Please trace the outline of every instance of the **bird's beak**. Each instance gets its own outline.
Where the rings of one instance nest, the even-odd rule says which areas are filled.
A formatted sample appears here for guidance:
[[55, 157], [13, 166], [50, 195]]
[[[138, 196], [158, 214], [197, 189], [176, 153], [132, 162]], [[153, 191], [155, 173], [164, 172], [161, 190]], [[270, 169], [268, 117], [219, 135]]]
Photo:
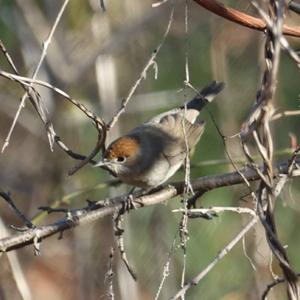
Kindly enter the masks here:
[[98, 162], [98, 163], [93, 166], [94, 167], [104, 167], [108, 165], [110, 163], [105, 159], [102, 160]]
[[93, 166], [94, 167], [99, 167], [109, 172], [112, 176], [117, 177], [117, 175], [111, 167], [111, 162], [106, 159], [103, 159]]

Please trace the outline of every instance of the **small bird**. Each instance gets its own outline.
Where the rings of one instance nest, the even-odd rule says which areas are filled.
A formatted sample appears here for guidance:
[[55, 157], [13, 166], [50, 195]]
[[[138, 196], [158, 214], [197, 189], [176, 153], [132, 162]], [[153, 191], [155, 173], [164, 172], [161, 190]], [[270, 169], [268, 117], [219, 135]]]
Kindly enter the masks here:
[[183, 164], [186, 154], [187, 146], [190, 151], [197, 144], [204, 130], [205, 122], [196, 120], [204, 106], [212, 101], [215, 97], [224, 87], [224, 83], [215, 81], [203, 89], [190, 101], [186, 105], [171, 110], [158, 115], [149, 121], [135, 128], [125, 135], [117, 139], [110, 144], [104, 154], [103, 160], [96, 164], [95, 167], [100, 167], [109, 171], [111, 174], [127, 184], [149, 190], [162, 184], [172, 176]]

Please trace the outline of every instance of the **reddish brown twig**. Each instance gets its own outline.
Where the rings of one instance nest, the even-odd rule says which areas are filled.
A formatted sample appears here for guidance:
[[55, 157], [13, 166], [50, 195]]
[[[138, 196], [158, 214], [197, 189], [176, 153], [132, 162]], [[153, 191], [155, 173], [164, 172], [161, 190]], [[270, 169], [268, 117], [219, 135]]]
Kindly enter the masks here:
[[[230, 21], [241, 25], [249, 28], [261, 31], [265, 31], [267, 27], [265, 21], [261, 19], [252, 16], [235, 9], [227, 7], [218, 1], [214, 0], [193, 0], [198, 4], [203, 7], [215, 14]], [[296, 37], [300, 37], [300, 27], [296, 26], [290, 27], [292, 26], [283, 25], [283, 34]]]

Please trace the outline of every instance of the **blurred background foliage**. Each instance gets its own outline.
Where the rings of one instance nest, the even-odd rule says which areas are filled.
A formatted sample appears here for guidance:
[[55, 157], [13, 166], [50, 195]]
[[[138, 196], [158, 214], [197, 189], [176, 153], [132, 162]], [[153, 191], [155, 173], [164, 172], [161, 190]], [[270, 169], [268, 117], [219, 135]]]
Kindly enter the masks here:
[[[190, 81], [195, 87], [200, 88], [215, 79], [226, 82], [226, 88], [218, 98], [201, 116], [207, 123], [206, 130], [192, 158], [192, 178], [231, 171], [232, 165], [217, 162], [227, 159], [222, 141], [207, 111], [212, 113], [222, 133], [227, 136], [237, 133], [248, 114], [258, 89], [263, 68], [263, 34], [236, 25], [211, 14], [192, 1], [188, 1], [189, 17], [189, 33], [185, 36], [184, 17], [185, 1], [177, 1], [172, 28], [156, 60], [158, 67], [158, 78], [154, 80], [154, 70], [150, 70], [108, 139], [111, 140], [154, 115], [182, 103], [194, 94], [191, 90], [182, 90], [185, 78], [185, 53], [188, 52]], [[112, 117], [131, 88], [149, 57], [161, 40], [169, 20], [171, 1], [152, 9], [150, 0], [107, 1], [105, 14], [101, 10], [99, 0], [71, 0], [68, 5], [48, 50], [46, 58], [38, 77], [64, 90], [107, 121]], [[87, 166], [71, 177], [66, 173], [76, 163], [55, 146], [54, 153], [50, 151], [44, 128], [28, 102], [22, 112], [8, 148], [0, 157], [0, 180], [2, 190], [10, 191], [16, 204], [30, 219], [37, 215], [39, 206], [53, 204], [56, 200], [61, 206], [82, 207], [87, 199], [98, 200], [127, 191], [127, 186], [109, 187], [103, 185], [110, 177], [104, 171]], [[110, 248], [115, 245], [110, 217], [65, 233], [62, 240], [53, 237], [42, 242], [42, 256], [34, 257], [32, 246], [22, 249], [17, 252], [33, 299], [101, 299], [106, 297], [107, 289], [105, 278]], [[138, 275], [138, 282], [134, 283], [116, 254], [114, 267], [116, 299], [154, 299], [163, 274], [163, 268], [178, 230], [180, 215], [170, 211], [182, 206], [179, 198], [165, 204], [134, 211], [125, 216], [125, 242], [128, 258]], [[199, 285], [188, 292], [186, 299], [258, 299], [265, 287], [272, 279], [270, 271], [270, 255], [262, 229], [259, 225], [246, 236], [244, 246], [255, 267], [254, 271], [240, 243], [217, 265]], [[0, 37], [23, 76], [31, 76], [41, 54], [42, 46], [62, 4], [62, 0], [0, 0]], [[213, 258], [241, 229], [249, 217], [227, 212], [210, 221], [199, 219], [189, 221], [189, 240], [187, 246], [187, 279], [192, 277], [209, 263]], [[70, 148], [83, 154], [89, 154], [96, 141], [96, 132], [88, 119], [79, 111], [63, 99], [44, 88], [38, 88], [58, 134]], [[300, 270], [299, 198], [299, 180], [294, 179], [284, 189], [276, 205], [276, 218], [282, 243], [289, 246], [287, 251], [296, 270]], [[298, 109], [299, 69], [286, 53], [282, 53], [278, 81], [278, 88], [275, 102], [278, 111]], [[2, 146], [23, 93], [16, 83], [0, 78], [0, 141]], [[198, 202], [198, 206], [240, 206], [252, 207], [247, 188], [242, 185], [215, 190], [205, 194]], [[276, 120], [273, 128], [277, 162], [289, 158], [290, 132], [299, 137], [299, 116]], [[170, 269], [160, 299], [167, 299], [179, 289], [184, 255], [179, 247], [171, 254]], [[0, 299], [21, 299], [6, 256], [2, 255], [0, 275]], [[227, 146], [233, 160], [244, 161], [238, 139], [228, 139]], [[1, 217], [4, 223], [20, 225], [19, 221], [5, 203], [0, 202]], [[250, 3], [241, 1], [222, 1], [228, 5], [254, 15]], [[39, 224], [47, 224], [64, 215], [39, 216], [36, 220]], [[281, 286], [270, 294], [270, 299], [284, 299], [285, 294]], [[299, 24], [299, 17], [287, 12], [288, 24]], [[11, 71], [3, 55], [0, 60], [1, 69]], [[299, 39], [288, 38], [294, 48], [300, 48]], [[181, 170], [173, 179], [184, 179]], [[280, 273], [278, 266], [273, 262], [273, 270]]]

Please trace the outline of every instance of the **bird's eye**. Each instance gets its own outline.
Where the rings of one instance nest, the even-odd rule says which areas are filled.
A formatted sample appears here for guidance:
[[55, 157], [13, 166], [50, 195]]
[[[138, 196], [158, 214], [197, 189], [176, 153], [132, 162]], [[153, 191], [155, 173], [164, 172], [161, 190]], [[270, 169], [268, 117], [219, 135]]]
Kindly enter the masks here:
[[126, 158], [124, 156], [121, 156], [117, 157], [117, 162], [125, 162]]

